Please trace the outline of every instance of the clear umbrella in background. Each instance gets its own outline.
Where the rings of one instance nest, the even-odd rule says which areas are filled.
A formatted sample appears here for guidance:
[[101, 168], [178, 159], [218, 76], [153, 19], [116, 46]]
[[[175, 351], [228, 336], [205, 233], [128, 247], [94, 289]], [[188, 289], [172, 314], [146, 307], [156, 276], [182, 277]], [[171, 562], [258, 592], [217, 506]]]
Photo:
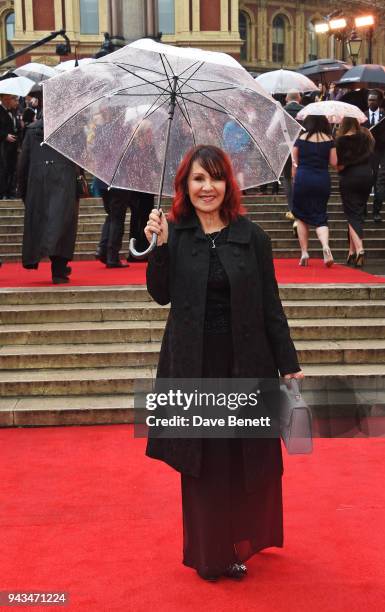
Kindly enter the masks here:
[[[187, 151], [196, 144], [210, 144], [218, 146], [230, 154], [241, 188], [245, 189], [277, 180], [301, 127], [255, 81], [238, 62], [226, 54], [160, 44], [148, 39], [143, 39], [104, 57], [47, 81], [43, 84], [45, 115], [45, 142], [108, 184], [109, 186], [158, 194], [157, 207], [160, 207], [162, 195], [172, 195], [175, 171]], [[155, 235], [147, 252], [157, 244]], [[131, 252], [135, 255], [144, 255], [137, 253], [131, 243]]]
[[15, 75], [27, 77], [32, 80], [36, 83], [38, 83], [54, 76], [57, 74], [54, 68], [37, 62], [30, 62], [14, 70]]
[[303, 121], [307, 116], [311, 115], [326, 116], [330, 123], [340, 124], [344, 117], [349, 117], [356, 118], [360, 123], [364, 123], [367, 119], [366, 115], [357, 107], [351, 104], [339, 101], [319, 101], [321, 102], [312, 103], [303, 108], [297, 115], [298, 120]]
[[316, 91], [318, 91], [318, 88], [313, 81], [304, 75], [290, 70], [279, 69], [274, 71], [267, 72], [256, 77], [255, 80], [267, 93], [274, 94], [286, 94], [291, 90], [295, 90], [301, 93]]

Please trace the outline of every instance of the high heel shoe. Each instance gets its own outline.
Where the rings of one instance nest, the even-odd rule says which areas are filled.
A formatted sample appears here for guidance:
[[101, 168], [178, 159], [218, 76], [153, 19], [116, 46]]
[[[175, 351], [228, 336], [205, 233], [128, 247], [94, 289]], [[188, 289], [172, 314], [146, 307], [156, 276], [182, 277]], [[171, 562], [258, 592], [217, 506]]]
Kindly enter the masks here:
[[323, 255], [324, 263], [326, 267], [330, 267], [333, 265], [334, 261], [333, 256], [329, 247], [323, 249]]
[[354, 253], [350, 253], [349, 251], [346, 261], [346, 265], [354, 265], [356, 260], [356, 254]]
[[355, 267], [361, 267], [364, 265], [365, 255], [365, 251], [359, 251], [361, 252], [357, 253], [355, 261]]
[[299, 263], [299, 266], [306, 267], [308, 264], [309, 259], [309, 255], [307, 252], [303, 252], [305, 253], [302, 253]]

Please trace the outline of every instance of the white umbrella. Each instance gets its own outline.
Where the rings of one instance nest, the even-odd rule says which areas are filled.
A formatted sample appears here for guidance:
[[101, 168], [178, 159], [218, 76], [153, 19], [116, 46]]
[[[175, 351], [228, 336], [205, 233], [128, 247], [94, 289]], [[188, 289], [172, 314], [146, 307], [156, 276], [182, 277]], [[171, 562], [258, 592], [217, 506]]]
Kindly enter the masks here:
[[[64, 62], [59, 63], [55, 68], [56, 72], [55, 74], [65, 72], [69, 70], [71, 70], [78, 66], [75, 65], [76, 60], [72, 59], [73, 60], [68, 60]], [[78, 60], [78, 65], [81, 66], [91, 63], [95, 61], [93, 58], [82, 58]]]
[[330, 123], [341, 123], [344, 117], [351, 117], [357, 119], [361, 124], [368, 120], [366, 116], [358, 107], [348, 103], [339, 101], [322, 101], [320, 102], [312, 103], [308, 105], [299, 112], [297, 116], [297, 120], [303, 120], [310, 115], [326, 116]]
[[20, 97], [25, 97], [30, 91], [35, 84], [35, 82], [27, 77], [20, 76], [18, 77], [10, 78], [0, 81], [0, 94], [5, 94], [14, 95]]
[[295, 90], [302, 93], [305, 92], [318, 91], [317, 85], [307, 77], [297, 72], [281, 69], [262, 74], [255, 78], [255, 79], [265, 91], [271, 94], [283, 94], [287, 93], [291, 90]]
[[44, 80], [52, 77], [57, 74], [54, 68], [37, 62], [30, 62], [14, 70], [15, 75], [27, 77], [32, 80], [36, 83], [39, 83]]

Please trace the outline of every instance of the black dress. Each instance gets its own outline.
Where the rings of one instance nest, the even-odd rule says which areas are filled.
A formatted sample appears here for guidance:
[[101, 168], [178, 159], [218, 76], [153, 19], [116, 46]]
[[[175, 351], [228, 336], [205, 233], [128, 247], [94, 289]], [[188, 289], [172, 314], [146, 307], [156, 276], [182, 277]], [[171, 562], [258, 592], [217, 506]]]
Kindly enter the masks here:
[[[181, 475], [184, 543], [183, 550], [183, 563], [187, 566], [194, 568], [203, 576], [221, 575], [229, 564], [246, 560], [261, 549], [273, 546], [281, 547], [283, 543], [283, 526], [281, 477], [261, 479], [258, 488], [251, 493], [246, 491], [244, 476], [244, 463], [242, 453], [242, 439], [203, 439], [203, 457], [200, 477]], [[231, 329], [230, 286], [226, 273], [218, 257], [216, 249], [210, 250], [210, 264], [207, 288], [203, 364], [203, 378], [226, 378], [232, 376], [233, 349]], [[218, 244], [226, 240], [229, 229], [225, 228], [214, 242]], [[263, 440], [254, 440], [255, 444], [263, 444]]]
[[339, 137], [336, 142], [336, 146], [338, 161], [338, 165], [344, 166], [343, 170], [339, 172], [339, 183], [342, 202], [344, 213], [348, 222], [360, 238], [363, 239], [363, 229], [365, 212], [371, 189], [374, 181], [371, 156], [373, 149], [373, 145], [366, 129], [362, 129], [362, 131], [352, 135], [347, 135]]

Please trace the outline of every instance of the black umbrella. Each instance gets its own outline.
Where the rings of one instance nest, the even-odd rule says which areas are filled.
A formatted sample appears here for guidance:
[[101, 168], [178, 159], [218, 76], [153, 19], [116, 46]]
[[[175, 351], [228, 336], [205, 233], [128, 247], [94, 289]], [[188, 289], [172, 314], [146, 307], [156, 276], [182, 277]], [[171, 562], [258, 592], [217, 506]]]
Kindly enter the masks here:
[[385, 89], [385, 69], [383, 66], [375, 64], [361, 64], [353, 67], [344, 74], [336, 84], [338, 87], [347, 87], [358, 86], [361, 88], [378, 88]]
[[342, 75], [351, 68], [350, 64], [336, 59], [320, 59], [305, 63], [297, 68], [297, 71], [313, 80], [314, 82], [319, 81], [323, 84], [329, 84], [341, 78]]

